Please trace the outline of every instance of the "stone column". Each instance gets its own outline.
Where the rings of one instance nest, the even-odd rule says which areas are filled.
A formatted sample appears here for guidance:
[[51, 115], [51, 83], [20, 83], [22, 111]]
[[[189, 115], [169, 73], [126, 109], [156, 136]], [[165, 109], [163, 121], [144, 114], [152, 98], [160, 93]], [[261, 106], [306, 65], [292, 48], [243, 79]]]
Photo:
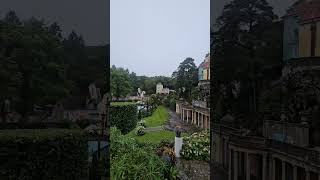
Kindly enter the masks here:
[[276, 161], [274, 158], [272, 161], [272, 180], [275, 180], [276, 178]]
[[229, 157], [228, 172], [228, 179], [231, 180], [232, 180], [232, 151], [233, 150], [229, 149]]
[[250, 153], [246, 152], [246, 180], [250, 180], [250, 163], [249, 154]]
[[186, 110], [182, 109], [183, 113], [183, 119], [182, 119], [184, 123], [185, 119], [185, 111]]
[[224, 163], [227, 164], [227, 151], [228, 153], [227, 148], [227, 142], [225, 138], [224, 141], [224, 153], [223, 151], [224, 155]]
[[286, 167], [285, 161], [282, 161], [282, 180], [286, 180], [286, 174], [285, 171], [286, 173], [285, 169], [286, 171], [285, 167]]
[[202, 116], [201, 127], [203, 130], [204, 126], [204, 117], [205, 117], [203, 113]]
[[272, 157], [272, 156], [270, 156], [269, 161], [269, 180], [273, 180], [272, 177], [273, 179], [273, 175], [272, 172], [273, 174], [273, 170], [272, 167], [273, 169], [273, 165], [272, 162], [273, 164]]
[[201, 125], [200, 124], [200, 118], [201, 114], [202, 113], [198, 112], [198, 121], [197, 126]]
[[194, 124], [195, 115], [195, 111], [192, 111], [192, 124]]
[[262, 168], [262, 180], [267, 180], [267, 158], [266, 154], [263, 154], [263, 160], [262, 165], [263, 163]]
[[297, 180], [297, 166], [294, 165], [293, 168], [293, 180]]
[[186, 122], [188, 123], [188, 120], [189, 110], [186, 110], [187, 114], [186, 112], [187, 116], [187, 118]]
[[205, 114], [203, 114], [203, 124], [202, 125], [204, 130], [206, 128], [206, 124], [207, 122], [206, 118], [207, 118]]
[[236, 151], [234, 151], [234, 180], [238, 180], [238, 152]]
[[306, 170], [306, 180], [310, 180], [310, 171], [306, 169], [305, 172]]

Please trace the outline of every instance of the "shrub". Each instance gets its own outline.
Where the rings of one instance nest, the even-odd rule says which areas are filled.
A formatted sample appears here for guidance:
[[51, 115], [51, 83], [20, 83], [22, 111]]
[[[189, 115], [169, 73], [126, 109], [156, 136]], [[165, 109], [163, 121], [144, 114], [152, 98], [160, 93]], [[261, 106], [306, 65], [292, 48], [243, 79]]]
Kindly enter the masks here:
[[81, 120], [77, 120], [76, 123], [81, 129], [83, 129], [90, 125], [90, 123], [88, 119], [79, 119]]
[[134, 103], [126, 103], [120, 104], [122, 103], [119, 103], [115, 104], [111, 104], [110, 111], [110, 123], [111, 127], [116, 127], [124, 134], [125, 134], [131, 131], [135, 128], [136, 125], [138, 120], [137, 111], [137, 105]]
[[210, 135], [208, 131], [203, 131], [199, 133], [195, 133], [188, 137], [186, 137], [182, 140], [184, 141], [183, 144], [182, 149], [180, 153], [182, 158], [188, 160], [200, 160], [209, 161], [210, 157]]
[[86, 136], [84, 134], [81, 130], [55, 129], [33, 129], [28, 130], [24, 129], [25, 130], [6, 130], [0, 131], [0, 179], [22, 179], [26, 180], [41, 179], [60, 179], [58, 180], [72, 179], [76, 180], [87, 176], [87, 166], [88, 152]]
[[146, 128], [146, 121], [144, 120], [142, 120], [138, 122], [138, 126], [142, 126]]
[[143, 136], [145, 133], [144, 129], [146, 128], [142, 126], [138, 126], [135, 130], [135, 134], [138, 136]]
[[146, 180], [161, 179], [165, 179], [164, 174], [168, 173], [168, 168], [165, 163], [148, 148], [142, 147], [132, 138], [122, 135], [120, 131], [115, 128], [110, 128], [110, 150], [111, 166], [110, 173], [111, 179], [137, 179]]

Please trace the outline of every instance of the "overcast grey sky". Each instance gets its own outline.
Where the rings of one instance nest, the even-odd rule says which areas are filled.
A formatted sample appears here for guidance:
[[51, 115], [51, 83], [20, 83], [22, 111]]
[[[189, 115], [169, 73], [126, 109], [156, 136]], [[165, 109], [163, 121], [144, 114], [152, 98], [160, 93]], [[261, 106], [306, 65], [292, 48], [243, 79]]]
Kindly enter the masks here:
[[41, 19], [43, 18], [46, 23], [51, 23], [57, 21], [60, 25], [64, 33], [64, 35], [70, 33], [73, 29], [79, 34], [81, 34], [88, 45], [103, 45], [109, 42], [109, 5], [108, 0], [0, 0], [0, 15], [1, 19], [9, 10], [14, 10], [20, 18], [24, 20], [29, 18], [33, 16]]
[[172, 73], [186, 57], [193, 57], [197, 66], [203, 61], [205, 56], [209, 51], [209, 45], [210, 37], [209, 33], [210, 27], [210, 0], [111, 0], [110, 32], [111, 50], [111, 61], [110, 65], [114, 65], [126, 68], [140, 75], [154, 76], [159, 75], [171, 76]]

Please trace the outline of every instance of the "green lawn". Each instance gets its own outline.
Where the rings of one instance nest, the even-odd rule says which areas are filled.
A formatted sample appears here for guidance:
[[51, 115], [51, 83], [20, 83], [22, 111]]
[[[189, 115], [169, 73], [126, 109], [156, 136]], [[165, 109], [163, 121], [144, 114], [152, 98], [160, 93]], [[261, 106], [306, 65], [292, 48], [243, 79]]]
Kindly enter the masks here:
[[[152, 132], [147, 132], [145, 135], [141, 136], [136, 136], [134, 132], [135, 131], [133, 131], [126, 135], [129, 136], [135, 139], [139, 142], [142, 143], [149, 142], [153, 144], [157, 144], [161, 142], [161, 140], [166, 139], [173, 141], [175, 136], [174, 132], [172, 131], [162, 130], [164, 131]], [[183, 137], [189, 135], [186, 133], [182, 133], [182, 135]]]
[[148, 127], [155, 127], [163, 125], [167, 120], [168, 118], [168, 112], [164, 106], [160, 106], [153, 112], [152, 116], [144, 118], [143, 120], [145, 120], [147, 128]]
[[[163, 130], [155, 132], [146, 132], [146, 134], [142, 136], [139, 136], [135, 135], [135, 130], [132, 130], [131, 132], [126, 135], [135, 139], [139, 142], [142, 143], [149, 142], [153, 144], [157, 144], [161, 142], [161, 140], [167, 139], [168, 140], [174, 141], [175, 134], [173, 131]], [[168, 119], [169, 114], [168, 113], [167, 109], [163, 106], [159, 106], [153, 113], [152, 116], [144, 118], [143, 120], [145, 120], [147, 128], [152, 127], [157, 127], [163, 125]], [[188, 135], [187, 133], [183, 133], [182, 136], [184, 136]]]

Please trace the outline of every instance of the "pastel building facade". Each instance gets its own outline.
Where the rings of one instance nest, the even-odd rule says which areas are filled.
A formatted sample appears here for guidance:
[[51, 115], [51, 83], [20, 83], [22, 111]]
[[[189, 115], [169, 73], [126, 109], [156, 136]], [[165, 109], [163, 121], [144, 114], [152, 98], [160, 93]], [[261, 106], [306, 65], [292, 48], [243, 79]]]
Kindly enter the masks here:
[[180, 118], [183, 122], [191, 124], [201, 129], [210, 129], [210, 107], [208, 101], [209, 103], [210, 93], [209, 95], [210, 89], [210, 55], [208, 54], [205, 58], [203, 62], [199, 65], [198, 70], [198, 83], [199, 95], [198, 99], [194, 99], [190, 105], [189, 103], [182, 101], [180, 101], [176, 103], [176, 113], [181, 116], [180, 117]]

